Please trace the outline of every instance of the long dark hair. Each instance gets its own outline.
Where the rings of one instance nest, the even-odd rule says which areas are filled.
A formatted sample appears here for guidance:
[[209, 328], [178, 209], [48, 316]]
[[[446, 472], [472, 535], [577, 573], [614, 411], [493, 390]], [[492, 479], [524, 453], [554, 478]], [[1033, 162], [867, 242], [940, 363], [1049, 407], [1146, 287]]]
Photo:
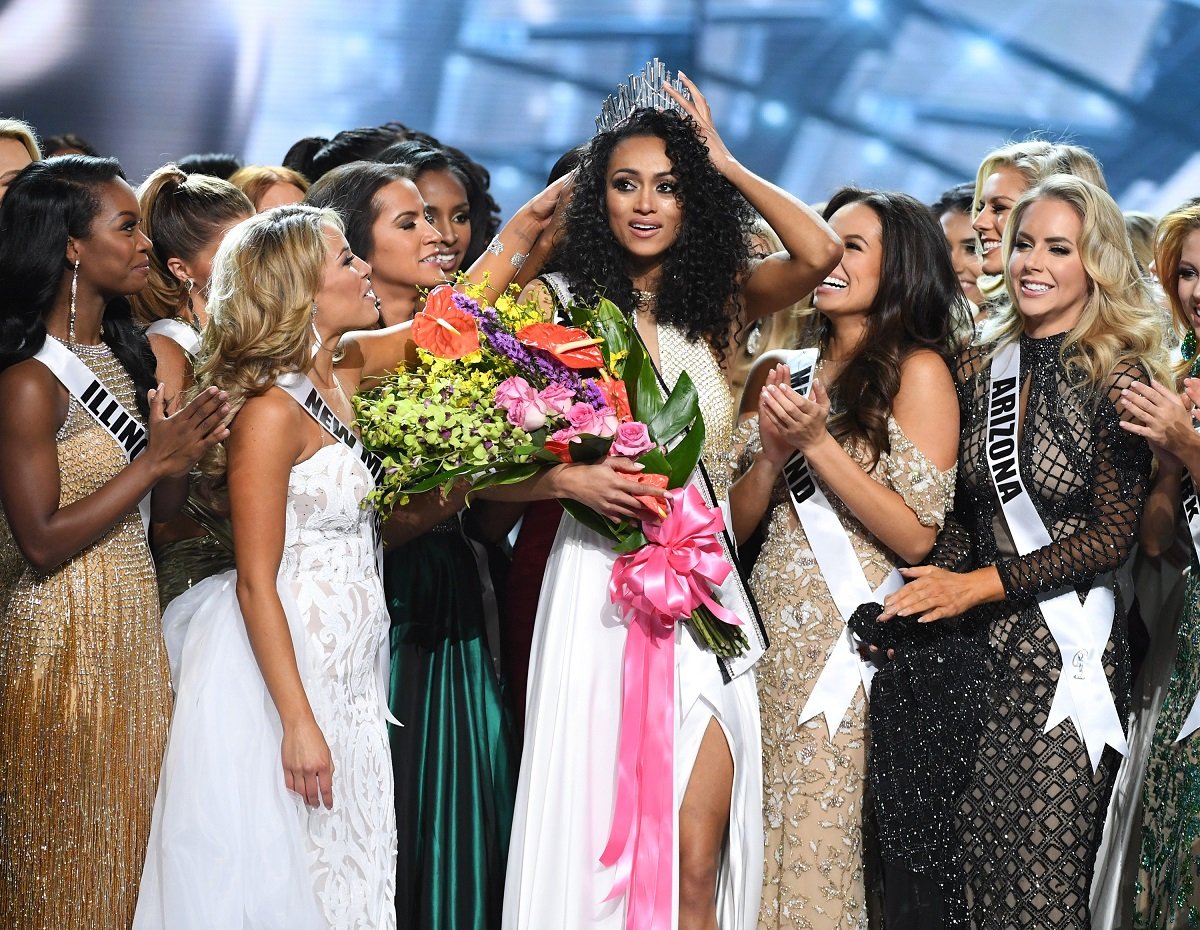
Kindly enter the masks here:
[[[834, 406], [829, 429], [837, 439], [856, 438], [865, 442], [876, 460], [882, 452], [890, 452], [887, 424], [894, 398], [899, 389], [901, 365], [907, 356], [920, 349], [931, 349], [949, 362], [959, 347], [957, 336], [966, 324], [967, 308], [958, 283], [943, 232], [925, 205], [906, 194], [844, 187], [834, 194], [822, 213], [827, 222], [841, 207], [861, 202], [874, 211], [881, 223], [882, 257], [878, 291], [868, 313], [865, 332], [855, 352], [832, 384], [826, 386]], [[831, 334], [831, 323], [818, 312], [814, 318], [820, 347], [824, 352]]]
[[683, 209], [683, 220], [676, 240], [665, 254], [656, 309], [657, 320], [685, 329], [690, 339], [705, 338], [723, 360], [733, 326], [740, 312], [740, 286], [750, 264], [749, 238], [754, 211], [733, 185], [717, 171], [692, 119], [677, 112], [641, 108], [613, 130], [596, 134], [578, 167], [572, 199], [565, 212], [563, 237], [547, 267], [564, 272], [574, 293], [587, 302], [602, 294], [626, 310], [636, 305], [625, 255], [611, 232], [606, 202], [608, 169], [614, 148], [630, 137], [654, 136], [663, 140], [679, 184], [677, 196]]
[[[46, 341], [46, 318], [53, 308], [68, 269], [66, 258], [68, 238], [87, 239], [100, 206], [99, 185], [126, 177], [116, 159], [65, 154], [28, 165], [11, 184], [0, 206], [0, 371], [35, 355]], [[147, 339], [133, 321], [129, 300], [122, 297], [110, 300], [103, 315], [101, 336], [133, 380], [139, 410], [148, 418], [149, 410], [146, 392], [156, 387], [156, 363]]]
[[375, 198], [381, 188], [397, 180], [412, 180], [412, 174], [406, 166], [360, 161], [340, 166], [323, 175], [307, 192], [304, 202], [313, 206], [330, 209], [337, 213], [344, 224], [347, 242], [354, 254], [368, 261], [374, 246], [372, 229], [380, 210]]
[[462, 266], [465, 270], [481, 255], [500, 225], [499, 207], [489, 192], [490, 177], [487, 171], [459, 149], [416, 139], [408, 139], [389, 146], [377, 157], [381, 163], [407, 166], [414, 180], [428, 171], [449, 171], [460, 181], [467, 195], [468, 209], [471, 225], [471, 239], [464, 253]]

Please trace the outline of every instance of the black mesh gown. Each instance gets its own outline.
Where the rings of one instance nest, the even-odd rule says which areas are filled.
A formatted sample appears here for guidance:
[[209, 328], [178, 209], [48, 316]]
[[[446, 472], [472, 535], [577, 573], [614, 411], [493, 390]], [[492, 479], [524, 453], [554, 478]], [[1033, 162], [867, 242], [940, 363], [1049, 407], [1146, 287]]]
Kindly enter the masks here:
[[[1137, 363], [1120, 362], [1099, 393], [1077, 386], [1082, 376], [1059, 360], [1065, 333], [1041, 339], [1021, 338], [1022, 428], [1019, 440], [1021, 477], [1054, 543], [1018, 557], [986, 467], [985, 446], [991, 346], [972, 346], [961, 355], [954, 375], [960, 400], [962, 431], [955, 505], [930, 561], [958, 572], [995, 564], [1008, 598], [976, 608], [944, 630], [932, 646], [913, 643], [919, 659], [904, 658], [877, 676], [872, 696], [872, 724], [902, 734], [872, 747], [871, 766], [884, 798], [899, 799], [901, 817], [890, 816], [886, 800], [878, 806], [883, 854], [913, 860], [914, 868], [952, 888], [962, 883], [971, 923], [978, 930], [1090, 927], [1089, 888], [1119, 755], [1108, 747], [1094, 773], [1072, 720], [1043, 733], [1061, 664], [1059, 651], [1033, 598], [1071, 584], [1084, 596], [1095, 577], [1118, 568], [1130, 554], [1149, 481], [1151, 456], [1146, 442], [1118, 427], [1120, 390], [1148, 377]], [[963, 769], [957, 801], [923, 787], [947, 776], [956, 740], [946, 728], [898, 727], [915, 695], [937, 719], [954, 717], [979, 734], [973, 763]], [[1116, 614], [1103, 662], [1120, 717], [1125, 718], [1131, 693], [1124, 599], [1118, 591]], [[947, 821], [953, 816], [956, 836], [945, 830], [941, 842], [935, 829], [913, 834], [912, 823]], [[921, 771], [922, 759], [938, 760], [935, 780]], [[947, 687], [938, 691], [928, 676], [936, 667]], [[886, 714], [891, 720], [876, 720], [875, 704]], [[979, 712], [977, 725], [971, 726], [972, 704]], [[904, 792], [906, 779], [919, 790]]]

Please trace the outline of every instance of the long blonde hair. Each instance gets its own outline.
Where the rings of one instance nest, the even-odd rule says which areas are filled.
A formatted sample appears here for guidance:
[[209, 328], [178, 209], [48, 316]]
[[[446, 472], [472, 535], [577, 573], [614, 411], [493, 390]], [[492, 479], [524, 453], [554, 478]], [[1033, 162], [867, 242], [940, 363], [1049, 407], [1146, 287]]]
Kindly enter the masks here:
[[[1162, 327], [1149, 290], [1137, 266], [1119, 207], [1105, 190], [1075, 175], [1059, 174], [1047, 178], [1027, 191], [1014, 207], [1003, 236], [1002, 253], [1006, 270], [1024, 213], [1035, 202], [1047, 199], [1059, 200], [1072, 208], [1081, 219], [1082, 227], [1078, 248], [1080, 258], [1089, 281], [1088, 296], [1081, 316], [1064, 341], [1060, 351], [1066, 364], [1083, 372], [1085, 379], [1079, 386], [1099, 394], [1119, 362], [1133, 360], [1143, 365], [1152, 377], [1161, 378], [1165, 370]], [[1009, 302], [995, 311], [987, 336], [1000, 346], [1017, 340], [1024, 331], [1026, 321], [1017, 308], [1017, 295], [1012, 279], [1005, 275]]]
[[[1170, 309], [1171, 325], [1180, 341], [1193, 328], [1187, 312], [1180, 302], [1177, 283], [1184, 240], [1193, 232], [1200, 229], [1200, 198], [1191, 198], [1161, 218], [1156, 229], [1155, 254], [1155, 269]], [[1194, 358], [1179, 360], [1173, 367], [1176, 384], [1181, 384], [1194, 362]]]
[[[308, 372], [312, 363], [314, 301], [322, 283], [327, 250], [326, 227], [342, 230], [341, 221], [333, 211], [297, 204], [278, 207], [245, 220], [231, 230], [214, 255], [209, 308], [210, 319], [202, 339], [196, 376], [197, 393], [212, 385], [228, 392], [232, 419], [247, 400], [268, 390], [282, 374]], [[207, 475], [220, 478], [225, 472], [224, 448], [217, 445], [201, 467]]]

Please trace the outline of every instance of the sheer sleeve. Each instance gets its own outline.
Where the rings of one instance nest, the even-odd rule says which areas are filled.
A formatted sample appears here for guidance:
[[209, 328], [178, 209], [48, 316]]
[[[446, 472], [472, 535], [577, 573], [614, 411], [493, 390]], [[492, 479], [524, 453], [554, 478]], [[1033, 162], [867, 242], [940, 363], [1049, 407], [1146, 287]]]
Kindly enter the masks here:
[[1091, 504], [1081, 526], [1068, 536], [1023, 556], [999, 559], [996, 566], [1009, 598], [1026, 599], [1066, 585], [1086, 585], [1099, 575], [1119, 567], [1131, 553], [1149, 483], [1151, 456], [1145, 440], [1119, 428], [1119, 418], [1115, 404], [1122, 390], [1134, 382], [1147, 380], [1145, 373], [1137, 365], [1125, 364], [1110, 378], [1108, 390], [1098, 403], [1092, 427], [1092, 438], [1094, 443]]

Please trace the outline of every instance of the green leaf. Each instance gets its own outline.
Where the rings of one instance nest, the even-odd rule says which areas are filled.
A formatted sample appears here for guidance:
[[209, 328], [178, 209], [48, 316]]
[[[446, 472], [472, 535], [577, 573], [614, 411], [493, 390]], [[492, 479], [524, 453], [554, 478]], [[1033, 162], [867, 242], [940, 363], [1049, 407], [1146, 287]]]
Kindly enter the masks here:
[[634, 552], [648, 544], [648, 540], [640, 530], [631, 533], [618, 543], [614, 550], [617, 554], [624, 554]]
[[678, 381], [660, 410], [648, 425], [650, 437], [656, 442], [664, 445], [670, 442], [686, 428], [692, 425], [700, 414], [700, 410], [697, 391], [688, 373], [685, 371], [680, 373]]
[[671, 464], [665, 455], [660, 451], [656, 449], [644, 453], [637, 458], [637, 462], [643, 466], [643, 472], [650, 474], [671, 475]]
[[[573, 320], [575, 324], [604, 339], [601, 348], [607, 367], [616, 374], [622, 375], [626, 363], [622, 360], [628, 353], [631, 340], [630, 322], [611, 301], [601, 299], [594, 310], [585, 315], [575, 315], [573, 310]], [[614, 355], [620, 360], [614, 361]]]
[[684, 486], [695, 468], [703, 451], [705, 432], [703, 420], [698, 418], [685, 437], [665, 455], [671, 466], [669, 485], [671, 489]]
[[663, 400], [652, 364], [640, 342], [636, 340], [630, 343], [630, 349], [624, 372], [624, 378], [630, 400], [633, 416], [638, 420], [648, 424], [656, 416], [663, 406]]
[[559, 500], [565, 511], [581, 523], [596, 532], [609, 538], [619, 542], [620, 540], [611, 522], [587, 506], [572, 500], [565, 499]]
[[594, 463], [606, 457], [613, 442], [613, 437], [601, 437], [589, 434], [581, 434], [568, 444], [572, 462], [586, 464]]
[[499, 467], [493, 471], [480, 477], [472, 486], [471, 493], [493, 486], [515, 484], [526, 480], [543, 471], [544, 467], [541, 463], [533, 462]]

